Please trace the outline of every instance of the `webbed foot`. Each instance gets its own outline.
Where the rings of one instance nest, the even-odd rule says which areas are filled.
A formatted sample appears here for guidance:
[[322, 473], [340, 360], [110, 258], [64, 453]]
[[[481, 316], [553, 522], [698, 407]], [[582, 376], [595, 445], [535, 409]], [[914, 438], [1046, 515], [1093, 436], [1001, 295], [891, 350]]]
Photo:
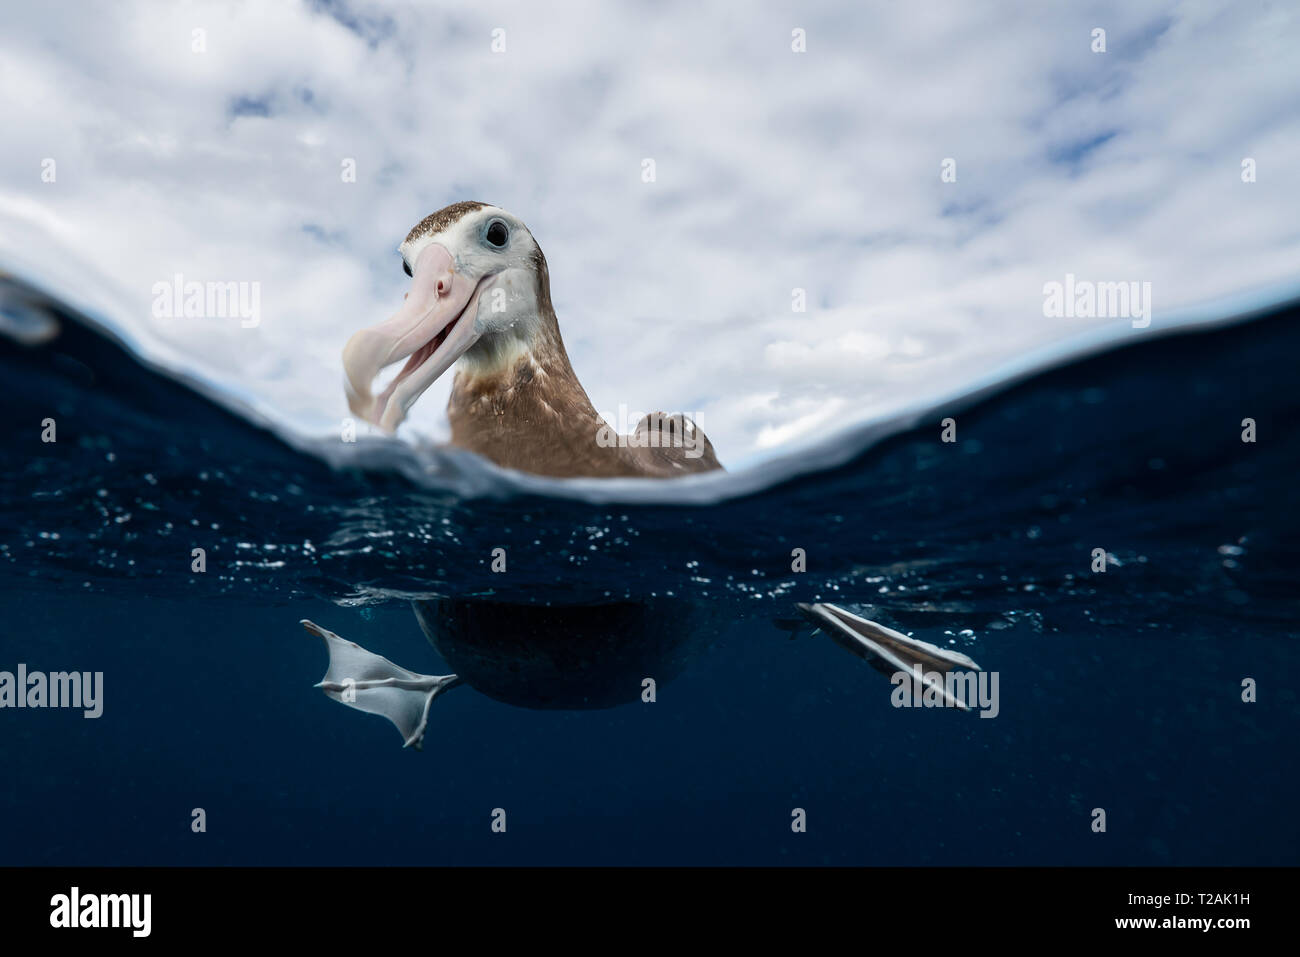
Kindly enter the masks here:
[[939, 676], [955, 671], [982, 671], [976, 662], [964, 654], [913, 638], [847, 611], [837, 605], [824, 603], [812, 604], [799, 603], [797, 608], [820, 627], [839, 645], [865, 660], [881, 673], [891, 677], [899, 672], [922, 675], [921, 685], [933, 688], [948, 705], [970, 711], [967, 703], [950, 693]]
[[421, 749], [431, 703], [439, 694], [461, 683], [457, 675], [431, 676], [411, 672], [306, 619], [300, 622], [308, 632], [324, 639], [330, 657], [328, 669], [322, 681], [316, 684], [328, 697], [359, 710], [384, 716], [394, 723], [403, 737], [404, 746]]

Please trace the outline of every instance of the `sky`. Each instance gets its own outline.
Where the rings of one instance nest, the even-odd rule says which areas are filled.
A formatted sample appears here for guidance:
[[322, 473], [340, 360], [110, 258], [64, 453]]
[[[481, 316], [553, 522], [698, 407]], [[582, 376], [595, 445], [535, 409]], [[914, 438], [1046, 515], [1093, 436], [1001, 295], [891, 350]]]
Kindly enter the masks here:
[[[1289, 3], [1182, 2], [988, 3], [410, 3], [331, 2], [66, 4], [57, 1], [0, 8], [0, 267], [16, 271], [127, 333], [152, 359], [214, 381], [281, 423], [308, 434], [337, 433], [347, 413], [339, 354], [349, 335], [395, 312], [408, 285], [396, 248], [416, 221], [449, 203], [472, 198], [507, 208], [527, 224], [548, 258], [553, 300], [572, 363], [598, 410], [615, 420], [655, 409], [693, 414], [729, 467], [753, 463], [821, 434], [957, 389], [1031, 353], [1129, 319], [1045, 316], [1045, 284], [1066, 280], [1150, 283], [1151, 333], [1184, 307], [1300, 281], [1300, 9]], [[257, 288], [258, 318], [158, 316], [157, 288], [175, 278]], [[412, 409], [403, 436], [445, 438], [449, 374]]]

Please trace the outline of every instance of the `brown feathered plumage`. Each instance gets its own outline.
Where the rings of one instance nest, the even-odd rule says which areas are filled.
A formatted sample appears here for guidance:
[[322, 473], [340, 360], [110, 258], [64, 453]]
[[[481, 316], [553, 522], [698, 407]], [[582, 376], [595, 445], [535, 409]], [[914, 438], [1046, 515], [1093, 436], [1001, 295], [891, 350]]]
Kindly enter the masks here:
[[687, 417], [653, 413], [642, 418], [631, 442], [619, 443], [604, 419], [598, 414], [572, 368], [563, 343], [551, 301], [547, 263], [539, 250], [534, 263], [540, 321], [529, 352], [502, 370], [485, 373], [457, 370], [447, 410], [452, 429], [452, 444], [475, 452], [504, 467], [554, 477], [636, 477], [667, 478], [722, 468], [710, 442]]

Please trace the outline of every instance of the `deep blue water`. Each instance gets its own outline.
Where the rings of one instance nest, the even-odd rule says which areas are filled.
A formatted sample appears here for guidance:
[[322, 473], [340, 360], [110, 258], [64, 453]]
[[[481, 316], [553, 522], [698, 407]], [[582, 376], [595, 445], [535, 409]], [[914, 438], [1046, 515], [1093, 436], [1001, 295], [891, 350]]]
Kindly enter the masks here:
[[[0, 864], [382, 863], [1297, 864], [1297, 626], [1300, 312], [1292, 305], [1228, 325], [1141, 336], [955, 401], [842, 433], [835, 444], [753, 472], [645, 488], [516, 480], [467, 456], [373, 440], [351, 444], [286, 440], [183, 383], [149, 369], [94, 325], [49, 301], [20, 303], [7, 287], [8, 327], [30, 333], [54, 317], [59, 335], [35, 346], [0, 338], [5, 389], [0, 487], [0, 669], [103, 671], [104, 713], [92, 721], [75, 711], [0, 709]], [[404, 750], [392, 724], [337, 705], [311, 686], [325, 673], [326, 650], [296, 624], [307, 617], [414, 671], [449, 672], [415, 623], [408, 596], [554, 606], [652, 600], [665, 636], [685, 627], [682, 672], [659, 687], [657, 701], [592, 711], [530, 710], [460, 687], [434, 702], [424, 752]], [[1000, 677], [1000, 714], [993, 720], [945, 709], [895, 709], [886, 679], [798, 621], [795, 602], [826, 600], [971, 656]], [[940, 442], [940, 419], [956, 417], [958, 442]], [[1096, 547], [1115, 557], [1105, 574], [1090, 571]], [[207, 549], [207, 573], [191, 572], [192, 548]], [[191, 833], [191, 809], [206, 809], [207, 833]], [[807, 810], [808, 833], [791, 833], [794, 807]], [[508, 832], [491, 832], [492, 809], [506, 809]], [[505, 575], [489, 569], [495, 547], [509, 555]], [[807, 550], [807, 572], [790, 571], [794, 547]], [[1243, 678], [1259, 683], [1256, 703], [1241, 701]], [[43, 419], [56, 419], [57, 443], [41, 442]], [[1095, 807], [1107, 810], [1105, 834], [1090, 829]], [[1245, 417], [1256, 420], [1257, 442], [1240, 440]]]

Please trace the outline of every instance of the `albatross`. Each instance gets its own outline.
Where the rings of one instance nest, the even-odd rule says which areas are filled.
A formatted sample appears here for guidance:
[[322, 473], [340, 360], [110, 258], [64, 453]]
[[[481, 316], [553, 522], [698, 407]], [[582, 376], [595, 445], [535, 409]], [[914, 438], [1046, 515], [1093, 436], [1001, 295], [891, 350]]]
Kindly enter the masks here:
[[[689, 417], [655, 412], [642, 418], [630, 436], [616, 434], [595, 409], [569, 361], [552, 303], [546, 257], [527, 227], [514, 215], [496, 206], [468, 200], [445, 207], [418, 222], [398, 248], [412, 284], [401, 308], [386, 321], [355, 333], [344, 347], [345, 390], [353, 413], [387, 432], [394, 432], [418, 398], [455, 363], [457, 368], [447, 409], [453, 446], [480, 454], [500, 466], [552, 477], [629, 477], [668, 478], [722, 469], [711, 442]], [[374, 395], [371, 385], [382, 370], [405, 358], [406, 363], [384, 390]]]
[[[433, 213], [414, 227], [399, 248], [411, 285], [401, 308], [388, 320], [352, 335], [343, 352], [347, 399], [352, 412], [387, 432], [395, 431], [419, 397], [455, 364], [457, 368], [448, 405], [452, 445], [481, 454], [499, 466], [554, 477], [620, 477], [669, 478], [722, 469], [710, 441], [690, 418], [658, 412], [643, 417], [631, 436], [617, 436], [596, 411], [570, 364], [552, 304], [546, 259], [526, 225], [503, 209], [478, 202], [460, 202]], [[708, 630], [690, 621], [690, 603], [622, 602], [598, 606], [543, 607], [464, 599], [413, 602], [420, 628], [457, 674], [427, 675], [406, 669], [306, 619], [300, 624], [325, 642], [329, 666], [318, 687], [333, 700], [392, 721], [407, 747], [422, 747], [434, 699], [463, 684], [502, 701], [530, 708], [603, 708], [639, 699], [645, 674], [674, 674], [690, 638]], [[798, 604], [800, 613], [835, 642], [889, 676], [901, 675], [944, 704], [965, 710], [969, 704], [945, 689], [944, 675], [981, 669], [968, 656], [908, 636], [831, 604]], [[382, 392], [373, 393], [373, 382], [384, 369], [404, 359], [406, 363]]]

